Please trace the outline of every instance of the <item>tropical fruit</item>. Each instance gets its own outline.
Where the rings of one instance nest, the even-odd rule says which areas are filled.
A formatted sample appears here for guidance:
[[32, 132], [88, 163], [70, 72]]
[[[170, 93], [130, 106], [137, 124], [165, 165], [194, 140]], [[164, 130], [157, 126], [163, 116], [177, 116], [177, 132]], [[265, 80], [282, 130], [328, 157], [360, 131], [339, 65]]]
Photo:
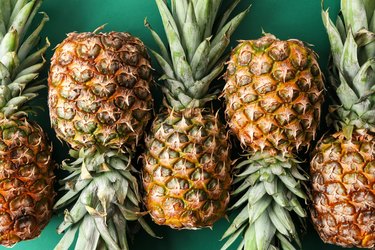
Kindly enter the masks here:
[[119, 149], [127, 147], [134, 148], [140, 138], [147, 123], [151, 119], [152, 99], [149, 89], [149, 84], [152, 78], [150, 60], [143, 43], [138, 39], [127, 33], [113, 32], [105, 34], [85, 33], [70, 33], [66, 39], [56, 48], [51, 64], [51, 72], [49, 76], [49, 102], [52, 127], [56, 130], [58, 137], [69, 143], [73, 148], [78, 149], [95, 145], [101, 145], [108, 148]]
[[301, 41], [293, 39], [282, 41], [270, 34], [265, 34], [261, 39], [240, 41], [239, 45], [232, 51], [225, 76], [226, 82], [223, 93], [226, 103], [226, 113], [229, 126], [231, 130], [238, 138], [247, 154], [246, 158], [234, 165], [234, 190], [231, 195], [240, 197], [230, 209], [240, 208], [239, 213], [222, 238], [229, 237], [222, 249], [227, 249], [240, 234], [244, 234], [240, 247], [246, 249], [295, 249], [291, 242], [295, 241], [300, 247], [301, 245], [296, 228], [289, 212], [294, 211], [299, 217], [306, 217], [306, 212], [297, 198], [308, 199], [302, 186], [307, 179], [294, 154], [309, 147], [310, 143], [315, 137], [320, 118], [321, 108], [323, 100], [323, 77], [317, 62], [315, 53]]
[[45, 87], [41, 82], [36, 80], [45, 62], [43, 58], [44, 53], [49, 46], [48, 40], [40, 50], [35, 49], [40, 39], [39, 35], [45, 23], [48, 19], [47, 15], [43, 12], [43, 18], [34, 30], [30, 30], [30, 26], [43, 1], [9, 1], [3, 0], [0, 5], [0, 79], [1, 83], [0, 90], [0, 245], [11, 246], [19, 241], [36, 238], [47, 224], [51, 216], [55, 193], [53, 187], [55, 177], [53, 172], [54, 164], [51, 157], [52, 147], [42, 129], [36, 122], [29, 120], [27, 113], [32, 112], [32, 107], [27, 103], [36, 97], [38, 90]]
[[149, 87], [152, 77], [150, 59], [142, 42], [128, 33], [117, 32], [97, 33], [98, 31], [82, 33], [72, 33], [58, 45], [52, 58], [49, 79], [49, 106], [52, 125], [58, 136], [72, 146], [71, 156], [76, 159], [71, 163], [64, 162], [62, 167], [72, 173], [63, 180], [67, 193], [57, 201], [54, 208], [58, 209], [74, 203], [70, 210], [65, 212], [64, 222], [57, 229], [59, 233], [67, 231], [55, 249], [68, 249], [73, 242], [76, 232], [79, 231], [75, 249], [96, 249], [104, 247], [110, 249], [128, 249], [127, 236], [128, 221], [137, 220], [152, 234], [151, 230], [144, 222], [140, 208], [141, 200], [135, 168], [130, 163], [136, 146], [141, 139], [146, 125], [151, 117], [153, 102]]
[[303, 147], [308, 147], [315, 135], [319, 122], [321, 109], [323, 85], [322, 76], [314, 52], [300, 41], [296, 40], [281, 41], [271, 34], [265, 34], [261, 39], [249, 41], [243, 41], [234, 49], [225, 75], [226, 83], [224, 94], [226, 101], [226, 112], [230, 128], [244, 147], [248, 147], [252, 152], [265, 151], [279, 151], [287, 153]]
[[225, 128], [213, 110], [205, 105], [209, 101], [215, 98], [217, 93], [211, 83], [217, 78], [224, 68], [223, 54], [229, 42], [229, 38], [246, 14], [247, 10], [239, 14], [228, 22], [228, 18], [236, 6], [241, 1], [234, 1], [228, 8], [223, 16], [219, 16], [219, 8], [223, 1], [203, 0], [172, 0], [170, 8], [164, 0], [156, 0], [162, 19], [169, 46], [165, 46], [157, 33], [146, 23], [160, 49], [160, 53], [152, 51], [163, 70], [163, 82], [162, 89], [166, 98], [163, 109], [156, 117], [146, 139], [146, 151], [143, 156], [143, 167], [142, 172], [145, 195], [144, 200], [152, 218], [157, 224], [169, 226], [173, 228], [184, 228], [191, 229], [205, 227], [211, 227], [213, 223], [224, 215], [229, 201], [229, 193], [231, 181], [231, 174], [230, 145]]
[[375, 139], [374, 135], [375, 129], [375, 97], [374, 93], [375, 77], [375, 24], [374, 20], [375, 2], [358, 0], [341, 0], [341, 13], [337, 18], [336, 26], [330, 19], [328, 11], [323, 11], [322, 15], [331, 46], [332, 56], [330, 63], [329, 80], [332, 98], [329, 119], [335, 130], [325, 134], [316, 147], [313, 153], [311, 162], [312, 202], [311, 216], [317, 231], [324, 242], [339, 245], [345, 247], [375, 248]]

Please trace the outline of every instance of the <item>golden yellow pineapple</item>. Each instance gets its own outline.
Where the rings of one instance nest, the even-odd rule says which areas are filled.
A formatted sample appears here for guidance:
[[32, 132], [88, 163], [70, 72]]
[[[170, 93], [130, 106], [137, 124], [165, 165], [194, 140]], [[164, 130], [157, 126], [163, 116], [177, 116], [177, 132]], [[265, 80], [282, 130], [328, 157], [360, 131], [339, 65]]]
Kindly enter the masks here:
[[324, 135], [314, 150], [311, 161], [312, 203], [311, 216], [317, 231], [324, 242], [339, 245], [345, 247], [375, 248], [375, 121], [374, 117], [375, 55], [375, 24], [373, 14], [375, 10], [375, 5], [373, 1], [352, 0], [341, 0], [341, 14], [337, 18], [337, 25], [335, 26], [330, 19], [328, 11], [322, 11], [323, 21], [327, 31], [331, 46], [332, 56], [330, 63], [330, 83], [332, 99], [329, 120], [334, 126], [335, 130]]
[[39, 38], [39, 34], [48, 18], [46, 14], [36, 29], [30, 34], [29, 27], [43, 1], [2, 1], [0, 8], [0, 20], [1, 24], [0, 33], [0, 79], [1, 83], [0, 90], [0, 245], [11, 246], [19, 241], [36, 238], [47, 224], [52, 214], [52, 209], [55, 193], [53, 187], [55, 177], [53, 172], [54, 164], [51, 157], [52, 147], [48, 141], [41, 127], [27, 117], [27, 112], [31, 111], [31, 107], [25, 104], [37, 96], [37, 91], [45, 86], [35, 81], [45, 63], [43, 56], [49, 45], [48, 41], [40, 50], [34, 51]]
[[145, 158], [145, 165], [143, 169], [143, 181], [147, 194], [145, 201], [152, 217], [156, 223], [168, 225], [175, 228], [192, 228], [206, 226], [210, 226], [225, 214], [227, 205], [229, 201], [229, 191], [231, 182], [230, 169], [231, 162], [229, 153], [230, 147], [225, 129], [216, 116], [209, 112], [196, 108], [177, 112], [171, 110], [167, 110], [158, 115], [151, 129], [152, 136], [146, 137], [146, 145], [149, 150]]
[[76, 249], [95, 249], [103, 247], [116, 250], [128, 249], [127, 236], [127, 221], [138, 220], [149, 233], [154, 235], [150, 228], [144, 222], [140, 208], [141, 200], [135, 168], [130, 164], [133, 152], [138, 143], [151, 116], [152, 108], [152, 98], [149, 88], [152, 78], [150, 60], [145, 47], [139, 39], [127, 33], [116, 32], [104, 33], [72, 33], [61, 43], [57, 47], [51, 62], [49, 78], [49, 106], [52, 125], [59, 137], [71, 145], [77, 151], [71, 150], [71, 156], [77, 160], [68, 163], [64, 162], [62, 167], [72, 173], [63, 180], [67, 192], [55, 205], [55, 210], [74, 203], [70, 210], [65, 212], [64, 222], [57, 229], [58, 233], [66, 232], [56, 249], [68, 249], [73, 242], [77, 231]]
[[[230, 144], [224, 127], [211, 108], [205, 107], [206, 103], [215, 98], [217, 93], [210, 91], [210, 83], [216, 79], [223, 69], [225, 63], [221, 58], [229, 42], [230, 37], [245, 15], [247, 11], [242, 12], [228, 22], [227, 19], [239, 1], [234, 1], [229, 7], [222, 20], [218, 14], [219, 8], [222, 1], [202, 0], [197, 1], [193, 0], [184, 1], [172, 0], [170, 8], [164, 0], [156, 0], [163, 22], [169, 45], [168, 49], [161, 41], [160, 37], [147, 24], [160, 49], [160, 54], [152, 51], [164, 71], [162, 90], [165, 94], [166, 100], [165, 107], [156, 117], [146, 139], [146, 151], [143, 156], [144, 164], [142, 171], [143, 183], [146, 192], [144, 200], [152, 218], [157, 224], [169, 226], [173, 228], [191, 228], [211, 227], [215, 221], [224, 216], [229, 199], [229, 194], [231, 178]], [[219, 26], [214, 28], [214, 22]]]
[[228, 63], [228, 69], [225, 76], [227, 82], [225, 87], [224, 94], [227, 103], [226, 112], [230, 128], [244, 146], [255, 152], [265, 150], [279, 150], [285, 152], [293, 152], [295, 148], [306, 147], [314, 137], [319, 122], [321, 109], [323, 85], [322, 76], [314, 52], [298, 40], [279, 41], [271, 34], [267, 34], [258, 40], [248, 41], [243, 41], [233, 50], [231, 59]]
[[303, 43], [297, 40], [290, 40], [282, 41], [270, 34], [265, 34], [262, 38], [255, 40], [240, 41], [239, 45], [234, 49], [225, 75], [226, 83], [223, 94], [226, 101], [226, 114], [230, 128], [240, 141], [244, 149], [248, 154], [245, 159], [234, 166], [234, 183], [237, 184], [232, 196], [242, 195], [230, 209], [240, 208], [240, 211], [222, 238], [229, 238], [221, 249], [226, 249], [242, 234], [244, 235], [239, 248], [257, 250], [281, 248], [286, 249], [294, 249], [293, 241], [301, 247], [301, 243], [290, 212], [294, 211], [299, 217], [306, 217], [306, 212], [297, 198], [308, 199], [302, 187], [307, 178], [294, 154], [309, 147], [311, 140], [314, 139], [319, 122], [323, 97], [323, 77], [317, 62], [315, 53]]
[[58, 136], [69, 143], [73, 148], [78, 149], [84, 146], [100, 145], [110, 148], [118, 149], [128, 147], [133, 148], [137, 143], [147, 123], [151, 117], [152, 101], [149, 88], [149, 84], [152, 78], [149, 57], [145, 48], [141, 41], [127, 33], [113, 32], [106, 34], [84, 33], [72, 33], [61, 43], [57, 47], [51, 62], [51, 72], [49, 76], [49, 103], [52, 126], [56, 131]]
[[374, 191], [375, 179], [375, 138], [373, 134], [366, 131], [357, 130], [352, 135], [349, 141], [344, 134], [339, 131], [332, 135], [327, 135], [319, 143], [314, 152], [314, 157], [311, 163], [311, 175], [313, 186], [313, 200], [312, 219], [323, 241], [336, 244], [347, 247], [353, 246], [371, 248], [375, 247], [375, 195]]

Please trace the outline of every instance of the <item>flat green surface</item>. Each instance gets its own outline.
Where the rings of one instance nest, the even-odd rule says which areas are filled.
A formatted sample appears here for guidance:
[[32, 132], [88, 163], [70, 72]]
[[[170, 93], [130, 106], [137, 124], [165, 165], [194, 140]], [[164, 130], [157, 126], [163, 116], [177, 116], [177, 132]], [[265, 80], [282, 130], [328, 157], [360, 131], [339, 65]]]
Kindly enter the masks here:
[[[44, 31], [44, 35], [48, 36], [52, 44], [52, 49], [58, 43], [63, 40], [66, 34], [73, 31], [92, 31], [100, 25], [107, 23], [105, 31], [127, 31], [141, 38], [149, 47], [156, 48], [149, 33], [143, 25], [145, 16], [157, 31], [161, 31], [161, 25], [156, 6], [153, 0], [46, 0], [41, 9], [49, 14], [50, 20]], [[262, 29], [267, 32], [272, 33], [282, 39], [297, 38], [313, 45], [320, 58], [319, 60], [323, 70], [326, 66], [329, 48], [326, 35], [321, 21], [320, 10], [320, 0], [255, 0], [249, 1], [244, 0], [238, 9], [243, 9], [251, 2], [252, 7], [250, 12], [234, 36], [232, 47], [236, 44], [235, 39], [250, 39], [257, 38], [261, 35]], [[195, 231], [178, 231], [163, 227], [153, 226], [156, 232], [165, 238], [163, 240], [153, 239], [141, 230], [136, 236], [131, 249], [196, 250], [200, 249], [211, 250], [220, 249], [222, 244], [219, 240], [229, 223], [223, 219], [214, 225], [213, 230], [207, 229]], [[55, 233], [55, 229], [63, 218], [55, 216], [38, 239], [20, 243], [12, 249], [17, 250], [51, 250], [61, 237]], [[67, 147], [62, 145], [56, 138], [54, 133], [49, 127], [48, 112], [41, 112], [37, 119], [47, 132], [54, 144], [56, 161], [61, 162], [67, 155]], [[319, 249], [332, 250], [341, 248], [323, 244], [313, 229], [309, 227], [303, 238], [303, 250], [314, 250]], [[330, 6], [332, 14], [338, 13], [339, 0], [326, 0], [326, 6]], [[47, 110], [46, 90], [37, 102]], [[47, 60], [52, 56], [52, 50], [47, 53]]]

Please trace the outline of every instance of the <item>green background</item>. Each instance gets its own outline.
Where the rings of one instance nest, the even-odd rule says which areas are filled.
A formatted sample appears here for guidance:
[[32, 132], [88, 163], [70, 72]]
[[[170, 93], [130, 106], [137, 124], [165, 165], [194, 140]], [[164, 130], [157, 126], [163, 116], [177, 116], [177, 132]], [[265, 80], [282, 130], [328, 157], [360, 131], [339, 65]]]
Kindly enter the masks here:
[[[127, 31], [141, 38], [151, 49], [156, 47], [149, 33], [143, 25], [143, 21], [145, 17], [160, 34], [162, 30], [161, 23], [154, 0], [47, 0], [43, 3], [42, 10], [48, 13], [50, 20], [44, 29], [43, 36], [47, 36], [51, 42], [51, 49], [46, 56], [48, 60], [52, 54], [52, 48], [65, 38], [66, 33], [75, 31], [79, 32], [92, 31], [100, 25], [107, 23], [104, 31]], [[243, 39], [255, 39], [261, 36], [262, 30], [275, 35], [281, 39], [297, 38], [313, 45], [314, 50], [320, 55], [319, 61], [323, 71], [325, 71], [329, 48], [326, 34], [321, 20], [320, 7], [320, 0], [243, 0], [237, 10], [245, 9], [247, 5], [252, 4], [252, 8], [232, 39], [232, 47], [236, 45], [236, 40]], [[135, 236], [131, 249], [142, 249], [185, 250], [200, 249], [211, 250], [220, 249], [223, 243], [218, 240], [229, 225], [228, 220], [222, 219], [214, 225], [213, 230], [207, 229], [192, 231], [183, 230], [179, 231], [157, 226], [150, 222], [157, 234], [164, 237], [162, 240], [154, 239], [141, 230]], [[13, 250], [51, 250], [57, 243], [62, 236], [56, 234], [55, 229], [62, 220], [62, 216], [55, 215], [38, 239], [17, 244]], [[54, 132], [50, 129], [47, 104], [47, 94], [45, 90], [36, 102], [45, 108], [45, 112], [40, 112], [39, 117], [31, 117], [38, 121], [49, 135], [55, 147], [54, 157], [58, 163], [67, 157], [67, 147], [57, 140]], [[303, 238], [303, 249], [308, 250], [324, 249], [332, 250], [341, 248], [324, 244], [310, 225], [307, 232]], [[326, 0], [325, 5], [330, 7], [332, 16], [336, 15], [339, 8], [339, 0]], [[226, 4], [231, 0], [225, 0]], [[44, 73], [47, 74], [47, 67]]]

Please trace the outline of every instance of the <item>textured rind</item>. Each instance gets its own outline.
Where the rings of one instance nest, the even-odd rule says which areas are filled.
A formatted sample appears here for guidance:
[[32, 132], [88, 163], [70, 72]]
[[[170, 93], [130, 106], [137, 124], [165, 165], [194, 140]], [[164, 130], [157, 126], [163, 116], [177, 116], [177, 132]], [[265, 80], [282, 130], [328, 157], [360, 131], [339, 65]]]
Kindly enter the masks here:
[[110, 32], [105, 34], [85, 33], [71, 33], [62, 43], [58, 45], [52, 59], [49, 77], [49, 105], [52, 126], [55, 130], [58, 137], [68, 142], [73, 148], [78, 149], [84, 146], [100, 145], [115, 149], [134, 148], [141, 136], [146, 125], [151, 117], [152, 101], [149, 86], [152, 79], [150, 59], [142, 42], [128, 33]]
[[375, 248], [375, 139], [374, 134], [359, 130], [354, 132], [351, 139], [345, 139], [343, 132], [336, 132], [335, 134], [326, 136], [321, 140], [315, 149], [311, 163], [312, 193], [313, 197], [311, 214], [315, 227], [323, 241], [345, 247]]
[[286, 153], [293, 152], [303, 147], [308, 147], [311, 140], [315, 138], [316, 130], [320, 119], [321, 107], [323, 100], [323, 77], [318, 65], [314, 52], [298, 40], [281, 41], [268, 34], [257, 40], [243, 41], [234, 49], [225, 74], [226, 84], [223, 95], [226, 101], [226, 110], [227, 118], [230, 128], [240, 141], [243, 146], [254, 152], [266, 150], [274, 150]]
[[55, 193], [53, 188], [54, 178], [54, 164], [51, 157], [52, 151], [52, 147], [47, 141], [46, 136], [39, 125], [24, 118], [19, 119], [4, 119], [0, 121], [0, 244], [7, 246], [11, 246], [21, 240], [25, 240], [34, 238], [40, 234], [42, 229], [46, 226], [52, 214], [52, 209]]
[[231, 168], [230, 153], [230, 144], [224, 127], [215, 115], [201, 108], [195, 108], [177, 112], [168, 109], [158, 115], [154, 121], [149, 135], [146, 139], [146, 152], [143, 156], [144, 164], [143, 173], [143, 184], [146, 192], [145, 203], [154, 221], [161, 225], [168, 225], [173, 228], [193, 228], [208, 227], [224, 215], [229, 201], [229, 193], [231, 182], [230, 172]]

